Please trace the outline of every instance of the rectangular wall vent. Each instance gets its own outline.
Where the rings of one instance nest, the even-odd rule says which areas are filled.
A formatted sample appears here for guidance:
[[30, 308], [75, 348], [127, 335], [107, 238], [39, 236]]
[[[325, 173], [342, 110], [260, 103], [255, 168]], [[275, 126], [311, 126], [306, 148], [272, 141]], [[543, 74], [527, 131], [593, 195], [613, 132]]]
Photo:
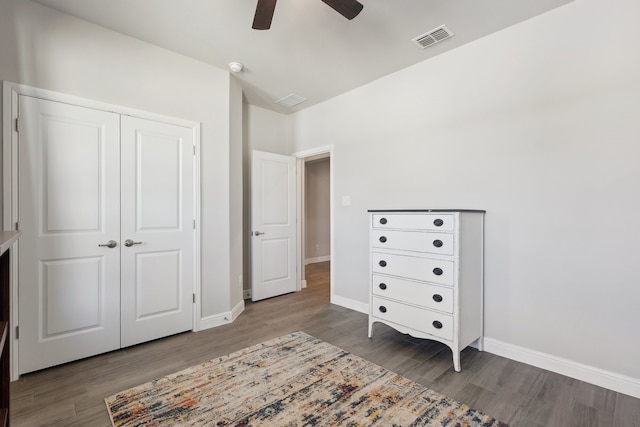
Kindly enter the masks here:
[[413, 42], [423, 49], [430, 46], [435, 44], [445, 39], [452, 37], [455, 34], [444, 25], [440, 26], [426, 33], [412, 39]]
[[291, 94], [287, 96], [276, 101], [275, 103], [288, 108], [292, 108], [292, 107], [301, 103], [307, 100], [308, 99], [294, 94]]

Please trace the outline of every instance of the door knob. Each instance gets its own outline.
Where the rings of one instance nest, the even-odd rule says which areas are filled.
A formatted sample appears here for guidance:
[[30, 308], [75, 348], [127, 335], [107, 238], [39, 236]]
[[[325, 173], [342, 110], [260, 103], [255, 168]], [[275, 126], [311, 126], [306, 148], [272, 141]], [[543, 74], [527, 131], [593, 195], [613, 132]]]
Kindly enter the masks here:
[[134, 241], [130, 239], [126, 239], [124, 243], [126, 247], [130, 247], [134, 245], [142, 244], [142, 242], [134, 242]]
[[115, 240], [111, 240], [104, 244], [100, 244], [97, 246], [102, 247], [114, 248], [117, 246], [117, 242]]
[[257, 236], [264, 234], [265, 234], [265, 232], [256, 231], [253, 233], [256, 237]]

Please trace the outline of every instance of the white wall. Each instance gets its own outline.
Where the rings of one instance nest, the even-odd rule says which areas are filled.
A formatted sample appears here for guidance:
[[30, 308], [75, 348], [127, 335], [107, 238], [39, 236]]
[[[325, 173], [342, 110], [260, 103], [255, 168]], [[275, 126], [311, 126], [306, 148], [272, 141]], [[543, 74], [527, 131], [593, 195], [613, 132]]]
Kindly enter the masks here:
[[292, 153], [294, 148], [292, 130], [292, 115], [285, 115], [262, 108], [250, 105], [245, 105], [244, 116], [244, 130], [246, 138], [246, 147], [248, 151], [247, 155], [249, 160], [251, 159], [250, 150], [266, 151], [278, 154], [288, 155]]
[[304, 195], [305, 205], [305, 218], [304, 222], [305, 232], [305, 262], [317, 262], [327, 260], [330, 254], [330, 158], [305, 162], [305, 191]]
[[[294, 115], [296, 151], [333, 144], [335, 226], [334, 293], [360, 304], [367, 302], [368, 260], [367, 209], [400, 208], [455, 208], [486, 209], [486, 335], [498, 341], [640, 379], [640, 346], [638, 342], [640, 287], [640, 230], [637, 217], [640, 210], [640, 26], [640, 3], [636, 0], [613, 0], [605, 5], [599, 0], [578, 0], [563, 7], [404, 70]], [[343, 195], [351, 195], [351, 206], [342, 207], [339, 201]]]
[[21, 0], [1, 0], [0, 9], [0, 79], [170, 116], [202, 122], [201, 170], [202, 196], [201, 214], [202, 222], [202, 315], [206, 317], [228, 312], [238, 299], [239, 285], [230, 276], [230, 269], [239, 270], [238, 242], [231, 243], [231, 235], [238, 235], [238, 226], [229, 219], [240, 215], [241, 206], [230, 192], [230, 186], [237, 193], [239, 177], [230, 172], [230, 164], [237, 168], [241, 163], [240, 152], [230, 151], [230, 141], [241, 139], [240, 120], [230, 120], [230, 115], [240, 115], [241, 93], [231, 85], [228, 72], [162, 49], [52, 10], [33, 2]]

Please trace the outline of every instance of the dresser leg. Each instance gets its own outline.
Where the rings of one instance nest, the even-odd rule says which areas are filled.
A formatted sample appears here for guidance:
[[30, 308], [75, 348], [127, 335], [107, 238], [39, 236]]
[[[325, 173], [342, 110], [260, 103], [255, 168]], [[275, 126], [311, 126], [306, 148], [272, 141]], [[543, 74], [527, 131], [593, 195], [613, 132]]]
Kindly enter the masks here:
[[460, 362], [460, 354], [458, 353], [454, 353], [453, 359], [454, 363], [454, 369], [456, 372], [460, 372], [461, 371]]
[[482, 336], [478, 339], [477, 343], [477, 347], [479, 351], [484, 351], [484, 337]]
[[371, 322], [369, 322], [368, 329], [368, 338], [372, 338], [373, 330], [373, 323]]
[[451, 348], [453, 355], [454, 370], [457, 372], [461, 372], [460, 357], [460, 350], [457, 345], [455, 345]]

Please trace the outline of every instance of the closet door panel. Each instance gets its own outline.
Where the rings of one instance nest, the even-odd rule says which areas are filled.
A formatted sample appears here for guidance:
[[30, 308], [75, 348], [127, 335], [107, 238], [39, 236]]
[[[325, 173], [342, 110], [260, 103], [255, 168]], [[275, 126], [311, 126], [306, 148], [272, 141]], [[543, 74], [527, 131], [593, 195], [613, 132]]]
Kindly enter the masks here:
[[[19, 96], [20, 131], [19, 136], [19, 200], [18, 213], [22, 235], [19, 248], [19, 373], [25, 373], [119, 348], [120, 344], [120, 259], [118, 243], [120, 232], [120, 180], [119, 115], [26, 96]], [[111, 240], [117, 243], [113, 248], [104, 245]]]
[[[122, 118], [122, 246], [122, 347], [193, 329], [193, 222], [194, 215], [193, 204], [193, 151], [194, 143], [193, 130], [189, 128], [126, 116]], [[132, 242], [127, 246], [127, 239]]]

